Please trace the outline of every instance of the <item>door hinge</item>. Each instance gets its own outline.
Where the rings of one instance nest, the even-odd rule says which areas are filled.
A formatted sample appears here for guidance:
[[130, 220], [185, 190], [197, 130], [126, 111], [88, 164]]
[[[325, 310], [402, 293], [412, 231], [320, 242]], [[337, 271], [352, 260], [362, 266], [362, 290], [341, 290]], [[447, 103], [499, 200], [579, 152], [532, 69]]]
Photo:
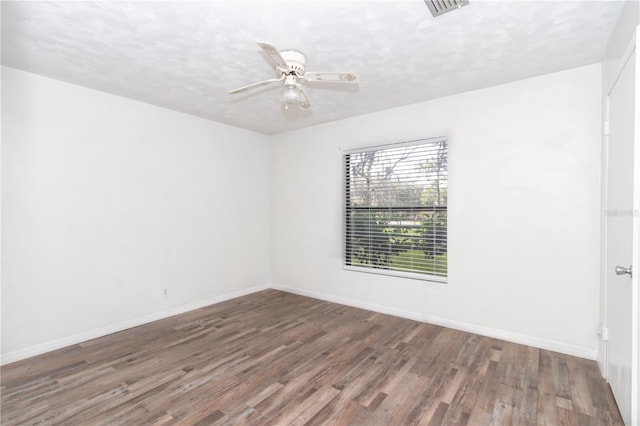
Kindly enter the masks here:
[[604, 341], [608, 341], [608, 328], [603, 326], [602, 329], [602, 340]]
[[605, 136], [609, 136], [610, 132], [610, 122], [605, 120], [603, 128], [604, 130], [604, 134]]

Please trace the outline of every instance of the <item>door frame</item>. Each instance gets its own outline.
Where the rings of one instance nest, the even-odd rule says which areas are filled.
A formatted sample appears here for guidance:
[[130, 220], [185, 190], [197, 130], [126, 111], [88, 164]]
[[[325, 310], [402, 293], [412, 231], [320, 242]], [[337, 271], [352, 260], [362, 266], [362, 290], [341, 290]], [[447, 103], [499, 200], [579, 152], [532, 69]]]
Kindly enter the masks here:
[[636, 72], [635, 79], [635, 111], [634, 134], [634, 164], [633, 215], [632, 258], [636, 263], [634, 266], [636, 272], [632, 277], [632, 297], [633, 301], [632, 318], [632, 402], [632, 422], [636, 424], [640, 423], [640, 312], [640, 278], [640, 184], [640, 72], [637, 48], [640, 37], [640, 32], [636, 29], [634, 37], [634, 48], [636, 61], [635, 68]]
[[[633, 185], [632, 222], [632, 249], [633, 273], [631, 282], [632, 288], [632, 337], [632, 345], [631, 361], [632, 365], [631, 390], [631, 424], [640, 424], [640, 350], [639, 346], [640, 334], [640, 317], [639, 313], [640, 301], [639, 281], [640, 271], [640, 107], [640, 59], [636, 53], [634, 96], [635, 100], [634, 129], [634, 162]], [[608, 318], [607, 299], [609, 282], [606, 270], [616, 265], [609, 265], [607, 259], [608, 251], [606, 238], [607, 234], [608, 186], [607, 188], [609, 165], [609, 136], [607, 131], [605, 136], [604, 165], [604, 199], [605, 205], [604, 234], [605, 240], [601, 243], [604, 247], [604, 258], [602, 264], [606, 271], [602, 274], [604, 281], [604, 328], [608, 327]], [[609, 98], [621, 74], [640, 42], [640, 32], [638, 27], [631, 38], [616, 70], [616, 77], [610, 87], [607, 87], [606, 104], [606, 127], [610, 121]], [[604, 376], [608, 382], [608, 345], [605, 339]]]

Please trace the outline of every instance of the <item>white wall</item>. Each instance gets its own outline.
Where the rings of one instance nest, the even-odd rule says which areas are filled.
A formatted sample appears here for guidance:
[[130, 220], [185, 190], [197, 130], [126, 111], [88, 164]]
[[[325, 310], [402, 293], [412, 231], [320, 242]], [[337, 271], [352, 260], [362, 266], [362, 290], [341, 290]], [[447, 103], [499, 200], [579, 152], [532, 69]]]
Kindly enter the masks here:
[[[268, 173], [268, 137], [213, 122], [5, 67], [2, 71], [2, 333], [3, 363], [189, 308], [268, 285], [269, 198]], [[168, 287], [168, 297], [163, 297], [162, 288]]]
[[[599, 299], [600, 121], [600, 64], [584, 67], [340, 121], [275, 136], [272, 140], [271, 161], [271, 279], [274, 287], [492, 335], [595, 359]], [[341, 252], [342, 149], [446, 135], [449, 139], [449, 284], [442, 284], [342, 270]]]
[[[637, 27], [640, 23], [640, 3], [636, 1], [627, 1], [611, 36], [602, 64], [602, 90], [601, 95], [602, 115], [601, 122], [606, 121], [606, 99], [614, 84], [615, 80], [622, 69], [625, 60], [628, 56], [628, 49], [633, 47], [633, 38]], [[599, 312], [601, 325], [606, 325], [607, 280], [606, 247], [604, 243], [606, 235], [605, 229], [606, 219], [605, 213], [606, 205], [605, 201], [606, 193], [606, 140], [602, 131], [601, 155], [603, 160], [601, 165], [603, 177], [601, 191], [602, 206], [601, 213], [601, 266], [600, 289], [600, 307]], [[604, 341], [599, 340], [597, 360], [603, 376], [606, 376], [606, 346]]]
[[[2, 354], [5, 362], [265, 286], [270, 277], [275, 287], [461, 328], [588, 357], [595, 357], [597, 341], [599, 254], [600, 96], [600, 65], [594, 65], [269, 137], [8, 68], [2, 68]], [[341, 269], [342, 149], [442, 135], [450, 137], [449, 201], [450, 278], [447, 285], [347, 271]], [[163, 287], [169, 288], [169, 297], [162, 297]]]

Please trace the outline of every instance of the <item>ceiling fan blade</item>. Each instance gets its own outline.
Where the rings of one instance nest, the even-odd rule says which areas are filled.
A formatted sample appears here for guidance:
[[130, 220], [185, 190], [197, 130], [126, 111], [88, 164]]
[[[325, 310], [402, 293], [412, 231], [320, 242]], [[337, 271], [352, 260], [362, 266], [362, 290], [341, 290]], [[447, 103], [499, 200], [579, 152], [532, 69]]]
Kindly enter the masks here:
[[284, 79], [284, 75], [280, 78], [276, 78], [263, 81], [245, 86], [232, 90], [227, 93], [232, 94], [234, 94], [242, 92], [256, 88], [265, 85], [273, 83], [282, 81]]
[[310, 108], [310, 104], [308, 99], [306, 95], [300, 86], [301, 85], [297, 85], [301, 96], [300, 107], [305, 110]]
[[345, 72], [340, 73], [338, 72], [308, 72], [303, 75], [304, 80], [312, 82], [319, 82], [342, 83], [359, 83], [359, 75], [355, 73]]
[[287, 72], [289, 67], [288, 65], [281, 55], [279, 51], [273, 44], [266, 42], [258, 42], [259, 47], [265, 52], [276, 66], [283, 71]]

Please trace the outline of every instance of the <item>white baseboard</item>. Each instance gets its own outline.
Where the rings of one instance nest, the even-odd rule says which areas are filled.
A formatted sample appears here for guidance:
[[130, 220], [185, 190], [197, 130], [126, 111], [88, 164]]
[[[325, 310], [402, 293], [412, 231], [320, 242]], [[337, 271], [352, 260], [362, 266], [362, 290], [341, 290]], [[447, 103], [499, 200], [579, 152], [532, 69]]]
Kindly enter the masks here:
[[601, 342], [599, 346], [596, 361], [598, 365], [600, 371], [603, 378], [608, 381], [608, 374], [606, 362], [606, 342]]
[[270, 287], [274, 289], [313, 298], [400, 317], [450, 328], [520, 344], [592, 360], [597, 360], [597, 350], [522, 334], [500, 329], [473, 324], [412, 311], [404, 310], [323, 293], [295, 288], [272, 283]]
[[268, 289], [269, 285], [259, 285], [224, 294], [199, 301], [175, 307], [162, 311], [149, 314], [73, 335], [61, 338], [15, 351], [2, 354], [0, 361], [0, 365], [4, 365], [17, 361], [79, 343], [135, 327], [183, 313], [260, 291]]
[[356, 300], [313, 291], [306, 290], [275, 284], [251, 287], [192, 303], [171, 308], [167, 310], [146, 315], [40, 344], [4, 354], [0, 358], [0, 366], [103, 336], [204, 307], [270, 288], [291, 293], [340, 304], [433, 324], [481, 335], [593, 360], [597, 360], [597, 351], [587, 348], [549, 340], [489, 327], [481, 326], [473, 324], [391, 307]]

